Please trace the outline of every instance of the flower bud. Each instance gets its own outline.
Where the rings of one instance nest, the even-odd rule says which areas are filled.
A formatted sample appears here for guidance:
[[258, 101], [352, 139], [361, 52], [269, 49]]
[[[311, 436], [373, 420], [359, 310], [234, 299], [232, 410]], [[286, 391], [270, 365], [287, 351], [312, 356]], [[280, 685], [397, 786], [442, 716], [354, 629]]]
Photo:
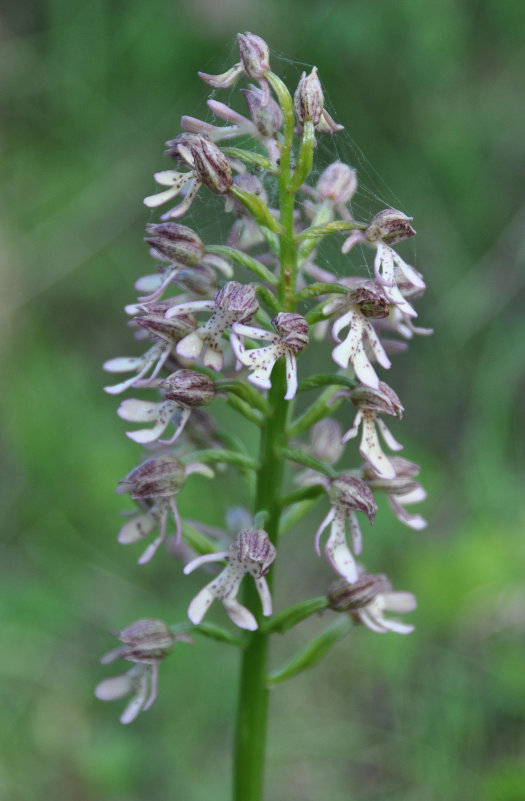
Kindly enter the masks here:
[[303, 72], [294, 96], [294, 107], [297, 119], [301, 125], [310, 120], [316, 125], [319, 123], [323, 111], [324, 101], [324, 97], [320, 81], [317, 74], [317, 69], [315, 66], [308, 76]]
[[136, 316], [133, 321], [144, 329], [152, 336], [171, 341], [177, 341], [193, 331], [196, 325], [196, 321], [192, 314], [181, 314], [167, 319], [162, 312], [157, 314], [148, 312], [145, 314]]
[[277, 102], [272, 97], [266, 105], [264, 105], [264, 96], [262, 90], [255, 86], [251, 85], [249, 89], [240, 89], [246, 101], [251, 119], [262, 136], [268, 137], [272, 137], [281, 129], [283, 122], [282, 112]]
[[223, 194], [227, 193], [233, 182], [233, 177], [231, 168], [227, 159], [218, 147], [205, 135], [197, 135], [195, 140], [190, 145], [190, 151], [193, 158], [195, 172], [199, 181], [216, 194]]
[[129, 492], [133, 499], [143, 499], [163, 497], [167, 497], [177, 494], [183, 486], [186, 473], [184, 466], [179, 460], [172, 456], [167, 455], [159, 457], [150, 458], [135, 468], [123, 479], [119, 482], [118, 493]]
[[392, 388], [385, 383], [380, 381], [379, 386], [377, 390], [364, 385], [360, 385], [350, 392], [350, 399], [360, 410], [373, 412], [379, 414], [387, 414], [401, 418], [404, 410], [399, 398]]
[[368, 516], [370, 523], [373, 523], [377, 509], [377, 505], [372, 492], [367, 484], [362, 480], [350, 474], [343, 474], [330, 481], [329, 492], [329, 496], [333, 505], [349, 510], [354, 510], [363, 512]]
[[368, 241], [373, 242], [381, 241], [388, 245], [392, 245], [416, 234], [410, 223], [414, 219], [395, 209], [387, 209], [380, 212], [374, 216], [366, 230], [365, 235]]
[[147, 662], [160, 661], [171, 652], [175, 641], [175, 637], [163, 621], [155, 619], [140, 619], [119, 632], [118, 637], [123, 646], [120, 656], [128, 661], [139, 662]]
[[330, 608], [338, 612], [350, 612], [367, 606], [374, 601], [378, 594], [386, 592], [392, 589], [392, 585], [386, 576], [381, 574], [372, 574], [362, 573], [354, 584], [343, 580], [335, 582], [330, 588], [328, 596]]
[[240, 59], [246, 75], [250, 78], [257, 79], [264, 77], [265, 73], [269, 71], [270, 67], [269, 60], [269, 48], [266, 42], [260, 37], [249, 32], [243, 34], [238, 34], [238, 39]]
[[194, 166], [194, 159], [191, 150], [192, 144], [198, 144], [202, 134], [184, 132], [173, 139], [166, 142], [167, 149], [165, 150], [165, 154], [174, 160], [178, 165], [193, 168]]
[[192, 266], [197, 264], [205, 255], [205, 247], [198, 234], [189, 227], [172, 222], [168, 222], [160, 224], [148, 224], [145, 232], [151, 236], [145, 240], [157, 251], [171, 261], [179, 261]]
[[189, 408], [195, 408], [206, 405], [212, 402], [215, 396], [215, 386], [213, 380], [203, 373], [187, 369], [182, 369], [177, 371], [161, 382], [160, 386], [164, 391], [164, 395], [167, 400], [172, 400], [184, 407]]
[[371, 281], [366, 281], [355, 288], [350, 290], [348, 294], [348, 301], [353, 305], [359, 307], [359, 310], [365, 318], [378, 319], [384, 318], [389, 315], [390, 305], [384, 291], [380, 285]]
[[276, 556], [276, 549], [269, 539], [268, 534], [263, 530], [245, 529], [238, 534], [237, 538], [231, 547], [231, 550], [236, 553], [238, 561], [245, 564], [251, 561], [261, 564], [260, 572], [258, 572], [258, 576], [262, 576], [267, 573]]
[[308, 334], [309, 327], [307, 321], [302, 315], [293, 313], [280, 313], [272, 320], [272, 324], [277, 332], [283, 339], [288, 348], [295, 354], [299, 353], [307, 346], [309, 341]]
[[330, 199], [337, 204], [345, 204], [349, 202], [357, 190], [358, 185], [357, 180], [356, 171], [343, 162], [334, 162], [325, 169], [321, 175], [317, 184], [317, 189], [322, 198]]
[[252, 285], [244, 285], [234, 281], [230, 281], [215, 295], [215, 303], [217, 308], [235, 316], [235, 322], [245, 322], [251, 319], [257, 311], [259, 307], [255, 289]]

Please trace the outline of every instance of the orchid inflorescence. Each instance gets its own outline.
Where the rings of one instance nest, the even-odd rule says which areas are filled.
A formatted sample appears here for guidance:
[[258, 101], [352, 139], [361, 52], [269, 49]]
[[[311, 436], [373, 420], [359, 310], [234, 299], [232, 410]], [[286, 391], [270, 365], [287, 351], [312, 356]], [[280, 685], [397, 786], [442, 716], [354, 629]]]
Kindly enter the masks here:
[[[148, 447], [146, 457], [118, 484], [139, 506], [120, 531], [119, 543], [132, 545], [158, 532], [138, 560], [146, 564], [167, 540], [172, 554], [185, 542], [183, 574], [219, 561], [224, 566], [190, 601], [187, 621], [170, 627], [159, 621], [139, 621], [119, 633], [122, 646], [103, 660], [121, 657], [134, 663], [128, 674], [101, 682], [96, 694], [105, 701], [134, 693], [121, 719], [126, 724], [150, 704], [156, 692], [158, 663], [192, 630], [249, 647], [251, 637], [272, 633], [272, 566], [278, 555], [278, 535], [320, 501], [324, 516], [317, 529], [304, 522], [299, 533], [320, 556], [324, 530], [328, 529], [323, 552], [336, 580], [318, 609], [330, 609], [377, 632], [408, 633], [414, 627], [386, 616], [386, 611], [406, 612], [416, 608], [412, 594], [395, 592], [386, 576], [369, 574], [356, 560], [366, 548], [359, 518], [374, 522], [377, 511], [376, 493], [384, 493], [398, 521], [418, 531], [427, 523], [404, 507], [426, 498], [415, 464], [395, 454], [402, 449], [384, 421], [384, 416], [401, 419], [404, 406], [394, 390], [383, 379], [401, 342], [432, 331], [415, 327], [413, 302], [426, 288], [421, 274], [402, 259], [393, 246], [415, 234], [410, 217], [392, 208], [380, 210], [368, 221], [355, 221], [350, 204], [359, 187], [355, 169], [337, 160], [311, 178], [317, 137], [332, 136], [343, 128], [328, 114], [317, 69], [301, 76], [293, 99], [282, 81], [271, 71], [268, 46], [258, 35], [239, 35], [239, 62], [222, 75], [198, 74], [218, 92], [246, 79], [249, 86], [240, 90], [247, 107], [246, 117], [214, 98], [207, 103], [218, 123], [183, 116], [181, 133], [167, 143], [167, 154], [175, 166], [154, 175], [162, 190], [143, 201], [151, 210], [175, 202], [161, 217], [162, 223], [148, 223], [145, 236], [158, 270], [138, 280], [139, 298], [126, 308], [144, 355], [113, 358], [104, 365], [107, 372], [127, 374], [123, 381], [105, 388], [111, 395], [130, 390], [153, 390], [153, 399], [126, 398], [119, 407], [120, 418], [143, 427], [126, 432], [131, 439]], [[215, 470], [237, 470], [255, 491], [254, 510], [239, 530], [221, 535], [180, 519], [176, 499], [194, 472], [211, 480]], [[189, 211], [198, 191], [222, 199], [231, 223], [225, 244], [204, 243], [200, 234], [180, 221]], [[206, 410], [222, 400], [261, 431], [261, 452], [256, 459], [237, 438], [221, 431]], [[341, 236], [341, 253], [349, 255], [356, 244], [370, 249], [374, 262], [373, 275], [350, 275], [352, 254], [343, 258], [336, 272], [319, 264], [324, 239]], [[309, 338], [332, 334], [323, 374], [308, 372]], [[204, 619], [214, 600], [220, 601], [241, 635], [209, 627]], [[300, 600], [288, 621], [286, 610], [277, 614], [281, 631], [310, 615], [312, 606]], [[337, 471], [334, 466], [344, 453], [361, 454], [353, 467]], [[294, 417], [295, 400], [305, 392], [318, 395]], [[248, 573], [254, 582], [240, 602], [238, 595]], [[339, 407], [345, 411], [343, 427], [332, 417]], [[267, 198], [279, 195], [279, 209], [269, 207]], [[347, 400], [356, 408], [353, 420], [347, 416]]]

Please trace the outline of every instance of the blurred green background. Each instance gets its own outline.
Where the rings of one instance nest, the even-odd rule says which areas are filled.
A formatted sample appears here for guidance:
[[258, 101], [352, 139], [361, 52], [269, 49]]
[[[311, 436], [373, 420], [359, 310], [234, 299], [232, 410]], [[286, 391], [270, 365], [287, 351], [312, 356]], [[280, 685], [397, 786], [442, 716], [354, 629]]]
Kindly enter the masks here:
[[[421, 324], [435, 327], [433, 338], [419, 338], [391, 370], [391, 382], [406, 405], [405, 421], [397, 430], [409, 457], [421, 463], [429, 527], [419, 534], [401, 526], [382, 508], [366, 544], [367, 565], [417, 594], [416, 633], [406, 638], [355, 630], [318, 667], [273, 692], [267, 798], [273, 801], [522, 801], [525, 797], [525, 567], [523, 315], [525, 268], [524, 139], [525, 5], [514, 0], [363, 0], [324, 3], [318, 0], [122, 1], [30, 0], [6, 5], [0, 27], [1, 94], [3, 99], [1, 336], [4, 476], [0, 487], [5, 534], [2, 541], [0, 798], [9, 801], [141, 801], [146, 800], [227, 801], [238, 654], [209, 641], [181, 647], [161, 669], [160, 700], [129, 728], [117, 723], [121, 703], [103, 704], [93, 698], [93, 685], [112, 672], [97, 661], [113, 645], [108, 633], [144, 615], [181, 620], [190, 595], [174, 564], [161, 556], [139, 570], [135, 553], [116, 544], [121, 502], [113, 486], [136, 463], [140, 448], [125, 438], [114, 400], [103, 393], [102, 360], [133, 351], [121, 307], [134, 298], [133, 281], [151, 267], [141, 238], [149, 214], [140, 201], [154, 190], [152, 172], [163, 168], [162, 143], [178, 133], [181, 113], [203, 117], [208, 91], [195, 72], [220, 72], [234, 63], [236, 31], [251, 30], [266, 38], [276, 54], [271, 65], [294, 86], [304, 62], [318, 66], [330, 104], [347, 131], [334, 147], [358, 168], [373, 211], [382, 207], [375, 196], [414, 215], [418, 234], [411, 254], [430, 286], [419, 307]], [[313, 554], [310, 529], [285, 539], [278, 606], [323, 591], [331, 573]], [[232, 472], [213, 485], [195, 479], [181, 497], [182, 513], [221, 523]], [[274, 662], [290, 653], [291, 642], [276, 642]], [[291, 641], [300, 644], [311, 624], [303, 624]], [[211, 242], [212, 214], [203, 231]]]

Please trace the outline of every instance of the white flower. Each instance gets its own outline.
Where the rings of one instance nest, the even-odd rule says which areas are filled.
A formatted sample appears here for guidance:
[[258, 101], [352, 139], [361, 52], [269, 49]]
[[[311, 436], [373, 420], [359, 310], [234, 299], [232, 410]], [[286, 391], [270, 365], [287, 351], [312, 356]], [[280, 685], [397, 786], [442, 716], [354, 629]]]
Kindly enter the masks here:
[[210, 319], [202, 326], [181, 339], [176, 348], [178, 355], [188, 359], [197, 359], [204, 348], [203, 364], [217, 371], [222, 369], [224, 361], [221, 345], [223, 333], [237, 321], [246, 321], [252, 318], [258, 309], [258, 303], [255, 290], [251, 285], [243, 285], [234, 281], [230, 281], [217, 293], [214, 300], [195, 301], [174, 306], [167, 311], [166, 317], [171, 319], [182, 313], [206, 311], [212, 311]]
[[246, 574], [252, 575], [261, 601], [263, 616], [272, 615], [272, 602], [265, 576], [276, 556], [276, 552], [265, 531], [247, 529], [241, 531], [228, 550], [209, 554], [196, 558], [185, 567], [184, 573], [188, 574], [200, 566], [209, 562], [225, 560], [227, 564], [223, 571], [211, 582], [204, 587], [191, 602], [188, 611], [189, 618], [196, 626], [201, 622], [214, 600], [220, 600], [233, 623], [243, 629], [252, 630], [257, 629], [257, 623], [252, 613], [237, 600], [237, 596], [241, 582]]
[[151, 534], [156, 528], [160, 528], [160, 534], [148, 547], [139, 559], [139, 564], [143, 564], [151, 560], [159, 547], [165, 540], [168, 514], [171, 509], [176, 525], [176, 542], [180, 542], [182, 526], [175, 498], [182, 489], [188, 475], [197, 472], [211, 479], [215, 474], [208, 466], [197, 462], [184, 465], [172, 455], [150, 458], [135, 468], [120, 482], [116, 492], [120, 494], [128, 492], [133, 499], [137, 500], [146, 511], [126, 522], [119, 532], [118, 543], [129, 544], [137, 542]]
[[104, 701], [118, 700], [131, 693], [133, 697], [120, 717], [120, 722], [124, 724], [130, 723], [136, 718], [140, 711], [145, 711], [151, 707], [157, 696], [158, 678], [158, 664], [142, 664], [134, 664], [130, 670], [123, 674], [106, 679], [99, 683], [95, 690], [96, 697]]
[[382, 478], [370, 467], [364, 470], [364, 478], [371, 489], [385, 492], [387, 500], [397, 519], [405, 525], [415, 530], [421, 530], [426, 527], [427, 522], [421, 515], [409, 513], [405, 507], [425, 500], [427, 493], [419, 482], [414, 480], [420, 469], [418, 465], [401, 457], [395, 456], [390, 459], [395, 471], [395, 478], [389, 479]]
[[175, 425], [175, 432], [169, 440], [158, 440], [163, 444], [172, 444], [177, 440], [190, 416], [192, 409], [211, 403], [215, 395], [215, 389], [213, 381], [206, 375], [190, 370], [179, 370], [160, 382], [159, 386], [164, 390], [165, 401], [153, 402], [134, 399], [125, 399], [117, 411], [122, 419], [133, 422], [154, 422], [153, 427], [130, 432], [126, 432], [127, 436], [136, 442], [143, 444], [150, 443], [158, 439], [172, 419]]
[[[368, 357], [365, 346], [365, 337], [368, 342], [377, 361], [387, 370], [391, 363], [379, 339], [377, 332], [369, 319], [380, 319], [388, 315], [389, 309], [388, 300], [381, 286], [369, 281], [349, 291], [347, 298], [331, 300], [323, 309], [324, 315], [343, 310], [343, 314], [335, 320], [332, 330], [333, 338], [340, 343], [331, 353], [335, 363], [345, 369], [351, 361], [356, 375], [362, 383], [375, 389], [379, 387], [379, 379]], [[346, 337], [341, 343], [339, 335], [340, 331], [346, 327], [350, 328]]]
[[410, 223], [412, 219], [396, 209], [387, 209], [376, 214], [365, 231], [354, 231], [345, 241], [342, 248], [343, 253], [347, 253], [356, 243], [365, 243], [376, 249], [376, 255], [374, 261], [374, 270], [377, 281], [381, 284], [388, 299], [393, 303], [406, 315], [410, 317], [416, 317], [417, 313], [403, 295], [397, 285], [396, 270], [415, 288], [419, 290], [425, 290], [426, 286], [420, 274], [404, 260], [389, 246], [416, 234]]
[[354, 553], [358, 556], [362, 549], [362, 535], [355, 511], [361, 511], [367, 514], [369, 521], [373, 523], [377, 507], [372, 492], [364, 481], [350, 474], [344, 474], [332, 480], [319, 479], [327, 490], [332, 504], [330, 511], [320, 524], [315, 536], [315, 546], [316, 552], [320, 557], [320, 538], [325, 528], [330, 524], [330, 534], [324, 549], [327, 560], [333, 569], [348, 582], [353, 583], [359, 578], [355, 559], [346, 542], [346, 522], [348, 521], [351, 534]]
[[[232, 327], [231, 342], [232, 348], [238, 361], [253, 370], [247, 379], [260, 388], [267, 389], [271, 387], [270, 375], [278, 358], [284, 355], [286, 362], [286, 368], [287, 390], [284, 398], [289, 401], [295, 396], [297, 389], [297, 371], [296, 356], [308, 343], [308, 325], [305, 319], [300, 314], [286, 313], [280, 313], [271, 321], [277, 333], [237, 323]], [[268, 346], [261, 348], [246, 350], [241, 337], [248, 337], [270, 342]]]
[[360, 622], [376, 633], [385, 633], [390, 631], [401, 634], [409, 634], [414, 630], [414, 626], [386, 616], [385, 612], [405, 613], [413, 611], [417, 606], [416, 598], [412, 593], [393, 591], [391, 583], [385, 575], [361, 573], [355, 583], [337, 582], [330, 590], [329, 595], [330, 607], [336, 611], [349, 613], [356, 622]]
[[344, 434], [342, 442], [344, 443], [358, 435], [359, 426], [363, 426], [359, 452], [381, 478], [390, 479], [396, 475], [394, 466], [382, 450], [376, 428], [376, 426], [387, 446], [394, 451], [399, 451], [404, 447], [397, 442], [383, 421], [376, 416], [380, 414], [387, 414], [401, 418], [403, 410], [401, 403], [396, 393], [384, 382], [379, 382], [378, 390], [361, 385], [348, 393], [343, 390], [338, 394], [348, 396], [358, 408], [352, 427]]

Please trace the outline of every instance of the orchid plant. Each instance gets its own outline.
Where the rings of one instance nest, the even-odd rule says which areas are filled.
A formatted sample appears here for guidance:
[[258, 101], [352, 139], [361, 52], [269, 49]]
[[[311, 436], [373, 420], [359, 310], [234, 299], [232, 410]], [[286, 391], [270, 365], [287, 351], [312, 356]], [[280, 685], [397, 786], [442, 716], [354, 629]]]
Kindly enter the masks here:
[[[142, 564], [151, 560], [168, 537], [179, 560], [181, 577], [203, 566], [224, 565], [188, 604], [188, 619], [171, 624], [145, 618], [119, 632], [120, 646], [103, 658], [104, 664], [120, 658], [133, 663], [129, 672], [101, 681], [95, 692], [102, 701], [132, 696], [120, 719], [128, 724], [156, 698], [159, 665], [171, 652], [176, 641], [191, 641], [192, 630], [238, 648], [242, 659], [234, 759], [234, 801], [261, 801], [263, 794], [265, 739], [269, 687], [312, 665], [355, 625], [362, 624], [374, 632], [408, 634], [414, 627], [386, 614], [411, 612], [417, 604], [412, 593], [394, 591], [387, 576], [370, 574], [356, 558], [367, 552], [361, 522], [375, 523], [377, 508], [375, 492], [384, 492], [398, 521], [418, 531], [427, 524], [421, 515], [408, 513], [405, 506], [425, 500], [424, 488], [415, 479], [420, 468], [411, 461], [383, 451], [379, 435], [390, 453], [401, 450], [382, 417], [402, 418], [403, 407], [395, 391], [382, 380], [402, 342], [431, 331], [415, 327], [413, 301], [426, 289], [422, 276], [395, 252], [393, 245], [415, 234], [411, 218], [393, 208], [381, 209], [369, 220], [355, 220], [350, 205], [359, 185], [355, 169], [339, 160], [322, 169], [313, 166], [318, 137], [334, 136], [343, 128], [328, 114], [317, 69], [303, 74], [293, 95], [271, 68], [268, 45], [259, 37], [249, 32], [238, 37], [239, 62], [222, 75], [199, 74], [205, 83], [220, 92], [245, 79], [246, 117], [215, 99], [207, 101], [217, 125], [184, 115], [180, 134], [166, 144], [175, 168], [154, 175], [162, 190], [143, 201], [150, 210], [177, 202], [145, 230], [158, 271], [137, 280], [138, 299], [125, 308], [145, 354], [110, 359], [104, 369], [128, 376], [105, 390], [114, 395], [129, 390], [152, 390], [152, 400], [125, 398], [117, 413], [126, 421], [146, 426], [126, 433], [147, 448], [146, 456], [119, 484], [118, 492], [129, 493], [138, 508], [120, 530], [119, 542], [133, 546], [157, 532], [137, 561]], [[237, 471], [253, 492], [253, 506], [228, 541], [181, 519], [175, 499], [195, 472], [211, 480], [216, 469]], [[274, 613], [272, 598], [274, 562], [279, 558], [279, 538], [302, 520], [298, 536], [321, 557], [323, 551], [334, 579], [325, 596], [305, 599]], [[200, 234], [180, 221], [189, 211], [197, 192], [221, 196], [232, 223], [225, 244], [203, 243]], [[268, 671], [270, 638], [321, 612], [327, 627], [281, 668]], [[217, 428], [207, 410], [221, 397], [259, 432], [259, 450], [252, 454], [238, 438]], [[319, 264], [323, 242], [328, 237], [340, 237], [344, 266], [337, 274]], [[311, 336], [329, 338], [325, 372], [313, 374], [306, 354]], [[374, 276], [353, 274], [351, 249], [357, 244], [372, 249]], [[345, 434], [332, 415], [348, 400], [357, 410]], [[235, 629], [205, 620], [213, 601], [219, 601]], [[355, 468], [337, 471], [335, 465], [345, 450], [355, 454]], [[303, 394], [311, 401], [296, 413], [296, 400]], [[270, 207], [267, 197], [278, 197], [278, 208]], [[320, 540], [330, 528], [322, 550]]]

